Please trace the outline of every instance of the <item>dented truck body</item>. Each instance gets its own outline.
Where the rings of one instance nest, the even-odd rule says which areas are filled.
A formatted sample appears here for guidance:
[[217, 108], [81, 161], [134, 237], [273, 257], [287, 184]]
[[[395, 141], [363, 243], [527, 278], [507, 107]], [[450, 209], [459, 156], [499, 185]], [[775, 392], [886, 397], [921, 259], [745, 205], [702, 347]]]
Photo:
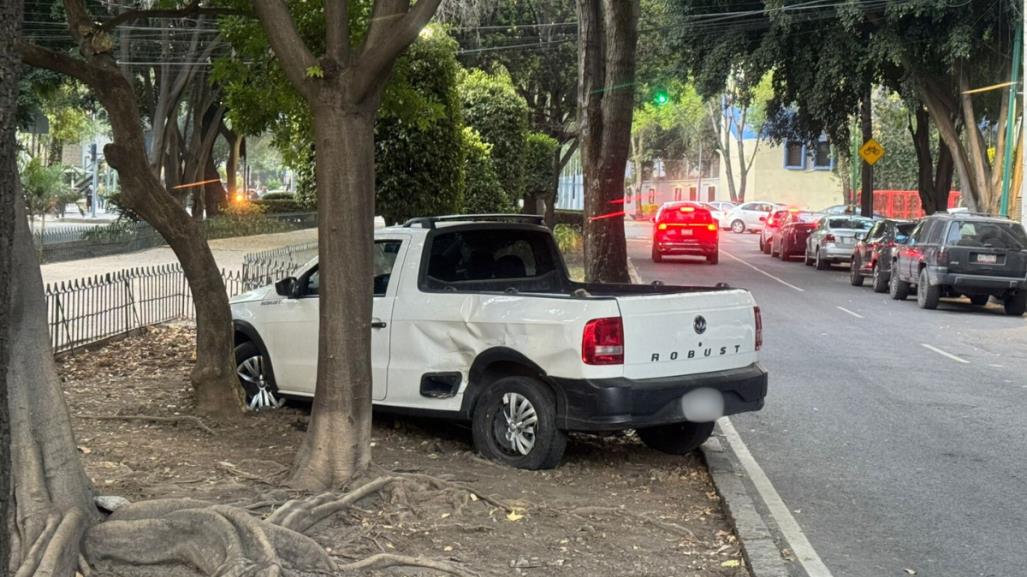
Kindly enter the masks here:
[[[686, 421], [711, 421], [722, 415], [762, 408], [768, 377], [758, 363], [761, 329], [758, 309], [749, 291], [735, 288], [581, 284], [571, 281], [551, 234], [544, 227], [520, 222], [476, 222], [469, 220], [376, 230], [376, 269], [372, 337], [373, 397], [375, 407], [471, 420], [480, 401], [497, 381], [513, 377], [530, 379], [550, 389], [545, 394], [560, 430], [601, 431], [663, 425]], [[268, 286], [233, 299], [233, 315], [242, 339], [256, 337], [278, 395], [312, 396], [315, 388], [318, 324], [316, 288], [317, 262], [311, 262], [299, 271], [288, 295]]]

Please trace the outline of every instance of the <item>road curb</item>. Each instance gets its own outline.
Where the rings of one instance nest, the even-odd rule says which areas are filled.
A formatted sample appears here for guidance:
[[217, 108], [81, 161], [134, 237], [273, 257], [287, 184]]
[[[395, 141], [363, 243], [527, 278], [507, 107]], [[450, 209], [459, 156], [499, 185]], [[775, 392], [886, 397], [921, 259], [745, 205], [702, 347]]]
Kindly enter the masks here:
[[627, 257], [627, 266], [629, 274], [630, 279], [633, 284], [644, 284], [639, 274], [630, 257]]
[[792, 574], [775, 541], [770, 529], [757, 508], [745, 485], [745, 475], [737, 459], [724, 439], [719, 424], [716, 429], [716, 436], [710, 438], [701, 448], [716, 489], [726, 506], [726, 511], [733, 522], [743, 550], [750, 574], [754, 577], [788, 577]]

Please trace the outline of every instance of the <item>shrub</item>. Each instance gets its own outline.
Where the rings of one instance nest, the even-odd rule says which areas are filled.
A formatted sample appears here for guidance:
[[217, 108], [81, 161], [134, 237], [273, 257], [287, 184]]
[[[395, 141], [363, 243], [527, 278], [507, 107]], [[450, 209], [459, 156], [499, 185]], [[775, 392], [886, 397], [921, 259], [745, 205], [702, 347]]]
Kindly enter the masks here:
[[580, 253], [583, 248], [583, 238], [580, 230], [571, 225], [563, 224], [557, 224], [554, 228], [553, 233], [559, 249], [564, 254]]
[[290, 200], [297, 200], [296, 196], [292, 193], [288, 192], [271, 192], [262, 196], [259, 200], [263, 201]]
[[262, 213], [267, 214], [276, 214], [289, 213], [308, 212], [312, 210], [304, 203], [294, 198], [282, 199], [275, 198], [269, 200], [266, 196], [258, 200], [250, 201], [248, 204], [261, 209]]
[[498, 179], [491, 155], [492, 147], [483, 141], [474, 128], [464, 127], [463, 134], [465, 181], [462, 212], [471, 214], [511, 212], [513, 207]]

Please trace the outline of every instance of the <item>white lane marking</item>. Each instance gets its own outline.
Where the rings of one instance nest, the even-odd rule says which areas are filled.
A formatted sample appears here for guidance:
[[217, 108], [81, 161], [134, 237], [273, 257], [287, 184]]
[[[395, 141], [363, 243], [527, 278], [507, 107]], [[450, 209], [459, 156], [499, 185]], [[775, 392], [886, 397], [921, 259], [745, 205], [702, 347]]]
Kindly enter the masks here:
[[792, 284], [755, 266], [740, 258], [733, 255], [725, 250], [721, 249], [720, 252], [731, 258], [756, 271], [782, 284], [799, 292], [805, 292], [805, 289], [799, 287]]
[[862, 319], [866, 318], [864, 316], [841, 306], [837, 306], [838, 309], [856, 318]]
[[777, 524], [792, 550], [809, 577], [832, 577], [832, 574], [815, 550], [789, 509], [763, 470], [752, 455], [731, 422], [726, 416], [718, 420], [718, 425]]
[[960, 363], [966, 364], [970, 364], [970, 361], [964, 359], [952, 354], [926, 343], [922, 343], [922, 346], [938, 354]]

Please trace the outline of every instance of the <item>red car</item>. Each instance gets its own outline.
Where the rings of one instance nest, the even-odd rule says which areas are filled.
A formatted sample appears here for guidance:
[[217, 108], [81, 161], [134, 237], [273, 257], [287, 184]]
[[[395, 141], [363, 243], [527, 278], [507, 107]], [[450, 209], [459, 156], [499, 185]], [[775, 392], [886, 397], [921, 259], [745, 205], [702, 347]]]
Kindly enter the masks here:
[[809, 235], [816, 227], [823, 214], [800, 210], [789, 211], [772, 240], [769, 250], [770, 254], [779, 258], [784, 261], [789, 260], [792, 256], [805, 253], [806, 240]]
[[771, 212], [764, 222], [764, 225], [760, 232], [759, 246], [761, 251], [767, 254], [771, 254], [771, 244], [774, 235], [778, 230], [790, 212], [795, 212], [799, 209], [777, 209]]
[[653, 218], [652, 262], [661, 262], [664, 256], [673, 255], [689, 255], [704, 256], [710, 264], [717, 264], [719, 260], [719, 226], [708, 209], [695, 202], [664, 203]]

